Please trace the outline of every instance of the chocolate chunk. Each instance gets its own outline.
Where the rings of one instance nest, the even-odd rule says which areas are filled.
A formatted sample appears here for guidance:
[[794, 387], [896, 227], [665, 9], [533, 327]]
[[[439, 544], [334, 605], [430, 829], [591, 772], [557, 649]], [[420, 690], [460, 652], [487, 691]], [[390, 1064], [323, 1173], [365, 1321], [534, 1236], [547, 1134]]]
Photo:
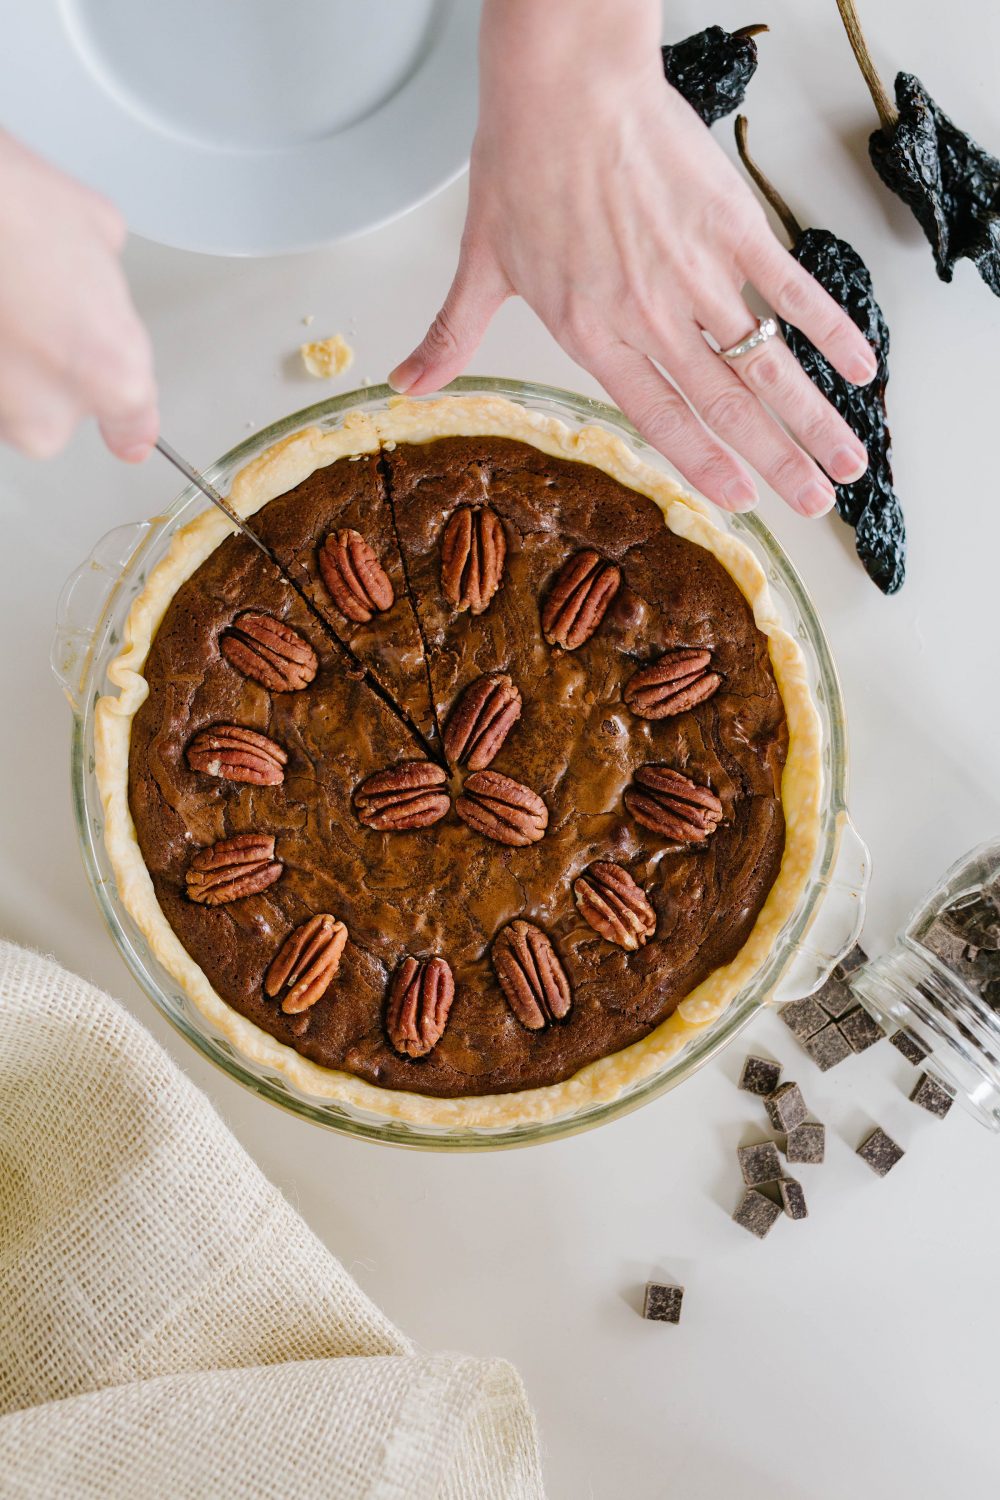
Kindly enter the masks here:
[[918, 1065], [927, 1057], [928, 1053], [918, 1041], [909, 1033], [903, 1030], [898, 1030], [889, 1037], [890, 1041], [911, 1064]]
[[976, 951], [975, 967], [977, 974], [987, 980], [1000, 978], [1000, 952], [993, 950], [981, 949]]
[[992, 899], [978, 890], [953, 902], [944, 911], [944, 920], [954, 929], [961, 933], [966, 943], [978, 948], [994, 950], [1000, 949], [1000, 911]]
[[780, 1205], [753, 1188], [749, 1188], [744, 1194], [733, 1216], [735, 1222], [760, 1239], [766, 1237], [782, 1210]]
[[829, 1017], [837, 1019], [857, 1005], [857, 1001], [849, 985], [845, 980], [833, 976], [817, 991], [814, 997]]
[[680, 1286], [648, 1282], [645, 1289], [643, 1315], [645, 1319], [678, 1324], [680, 1320], [684, 1288]]
[[938, 918], [925, 929], [921, 935], [920, 940], [923, 946], [942, 960], [945, 965], [958, 971], [964, 967], [964, 954], [967, 944], [964, 938], [942, 919]]
[[867, 1010], [859, 1006], [842, 1017], [838, 1023], [839, 1028], [847, 1040], [853, 1052], [860, 1053], [876, 1043], [885, 1036], [885, 1032]]
[[780, 1180], [782, 1173], [782, 1167], [777, 1147], [772, 1141], [760, 1144], [740, 1147], [737, 1153], [744, 1181], [749, 1186], [755, 1186]]
[[827, 1022], [827, 1014], [813, 998], [807, 997], [783, 1005], [779, 1013], [782, 1021], [800, 1041], [804, 1041], [820, 1030]]
[[819, 1068], [824, 1072], [839, 1064], [852, 1054], [851, 1046], [837, 1024], [831, 1021], [821, 1030], [806, 1040], [804, 1044], [807, 1051]]
[[798, 1085], [793, 1082], [786, 1082], [764, 1100], [769, 1119], [774, 1128], [783, 1132], [788, 1132], [800, 1124], [807, 1118], [808, 1110]]
[[845, 980], [868, 962], [868, 955], [860, 944], [856, 944], [835, 967], [832, 975], [833, 979]]
[[786, 1215], [791, 1219], [798, 1220], [808, 1217], [808, 1210], [803, 1189], [800, 1183], [794, 1178], [786, 1176], [778, 1183], [782, 1206]]
[[785, 1152], [786, 1159], [789, 1163], [804, 1164], [822, 1164], [825, 1156], [825, 1126], [818, 1122], [807, 1121], [798, 1125], [787, 1133]]
[[781, 1064], [750, 1054], [745, 1060], [738, 1084], [739, 1088], [761, 1096], [771, 1094], [777, 1089], [781, 1072]]
[[954, 1098], [947, 1088], [925, 1071], [921, 1076], [909, 1097], [911, 1101], [917, 1104], [941, 1120], [946, 1116], [953, 1104]]
[[857, 1153], [876, 1174], [883, 1178], [895, 1166], [905, 1153], [901, 1147], [880, 1127], [876, 1127], [857, 1149]]

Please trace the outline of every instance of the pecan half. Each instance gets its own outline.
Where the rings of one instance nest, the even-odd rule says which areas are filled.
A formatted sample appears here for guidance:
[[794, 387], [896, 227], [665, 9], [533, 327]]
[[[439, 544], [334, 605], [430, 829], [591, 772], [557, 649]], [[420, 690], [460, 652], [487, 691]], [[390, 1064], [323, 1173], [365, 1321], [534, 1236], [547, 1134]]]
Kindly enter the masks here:
[[501, 520], [489, 506], [461, 507], [452, 514], [444, 530], [441, 549], [441, 585], [445, 598], [460, 611], [470, 610], [475, 616], [485, 611], [501, 583], [506, 555], [506, 538]]
[[224, 723], [200, 730], [187, 746], [186, 756], [189, 767], [194, 771], [231, 781], [263, 785], [277, 785], [283, 783], [287, 754], [278, 744], [267, 736], [243, 726]]
[[295, 691], [306, 687], [315, 677], [318, 665], [316, 654], [312, 647], [296, 630], [266, 613], [247, 611], [239, 615], [221, 637], [220, 648], [227, 660], [242, 673], [274, 692]]
[[271, 835], [248, 833], [222, 840], [200, 851], [192, 860], [185, 877], [188, 898], [195, 902], [211, 906], [223, 904], [263, 891], [277, 880], [283, 872], [283, 863], [274, 858], [275, 840]]
[[501, 748], [509, 731], [520, 715], [522, 704], [521, 694], [508, 675], [481, 676], [467, 686], [454, 705], [444, 731], [443, 744], [448, 760], [454, 765], [467, 764], [473, 772], [487, 767]]
[[390, 985], [386, 1017], [386, 1029], [395, 1051], [411, 1058], [418, 1058], [430, 1052], [443, 1034], [454, 997], [454, 978], [449, 964], [441, 957], [419, 958], [407, 955], [397, 969]]
[[720, 674], [708, 670], [711, 659], [711, 651], [680, 648], [666, 651], [656, 662], [636, 672], [625, 687], [623, 698], [636, 715], [647, 719], [656, 720], [681, 713], [708, 699], [716, 692], [722, 681]]
[[405, 761], [369, 776], [355, 788], [354, 802], [359, 820], [367, 826], [383, 831], [398, 831], [428, 826], [442, 819], [450, 808], [450, 798], [445, 786], [447, 775], [441, 767], [427, 760]]
[[516, 919], [503, 928], [493, 940], [491, 955], [494, 971], [510, 1007], [519, 1022], [528, 1030], [540, 1030], [554, 1021], [565, 1017], [571, 1007], [572, 993], [568, 978], [550, 939], [542, 929], [523, 919]]
[[611, 942], [632, 952], [654, 935], [656, 924], [655, 913], [645, 893], [628, 871], [616, 863], [601, 861], [593, 863], [573, 884], [574, 896], [581, 915], [597, 933]]
[[266, 995], [273, 1000], [286, 989], [280, 1008], [286, 1014], [298, 1014], [307, 1010], [321, 997], [338, 971], [348, 935], [345, 925], [330, 914], [322, 913], [312, 917], [289, 934], [266, 972], [264, 986]]
[[529, 788], [507, 776], [492, 770], [475, 771], [465, 780], [462, 792], [455, 802], [456, 811], [467, 825], [482, 834], [508, 846], [519, 847], [535, 843], [543, 837], [548, 823], [548, 809], [540, 796]]
[[720, 800], [709, 787], [698, 784], [674, 770], [662, 765], [648, 764], [638, 768], [634, 775], [634, 785], [624, 792], [625, 806], [640, 824], [672, 840], [688, 843], [701, 842], [707, 839], [722, 819], [723, 809]]
[[345, 617], [357, 623], [368, 623], [375, 613], [384, 613], [392, 607], [395, 598], [392, 584], [374, 551], [361, 534], [356, 529], [344, 529], [328, 534], [319, 550], [318, 559], [320, 573], [336, 606]]
[[592, 637], [621, 584], [621, 569], [592, 549], [583, 549], [567, 560], [556, 576], [543, 609], [541, 619], [543, 633], [549, 644], [560, 646], [566, 650], [574, 650]]

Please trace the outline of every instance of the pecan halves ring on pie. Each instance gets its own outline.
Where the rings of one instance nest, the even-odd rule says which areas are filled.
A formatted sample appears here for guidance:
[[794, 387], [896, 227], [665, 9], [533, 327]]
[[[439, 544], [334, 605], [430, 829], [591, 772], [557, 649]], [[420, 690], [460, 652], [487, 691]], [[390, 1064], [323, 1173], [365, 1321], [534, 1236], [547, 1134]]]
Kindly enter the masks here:
[[280, 1009], [287, 1014], [298, 1014], [307, 1010], [320, 999], [339, 970], [341, 959], [348, 935], [345, 925], [329, 913], [319, 913], [289, 933], [265, 974], [264, 988], [268, 998], [275, 999], [285, 990]]
[[309, 642], [290, 626], [270, 615], [257, 611], [247, 611], [239, 614], [220, 638], [220, 649], [224, 657], [244, 675], [254, 679], [273, 692], [298, 691], [307, 686], [315, 677], [318, 666], [317, 656]]
[[456, 812], [468, 826], [487, 837], [511, 847], [521, 847], [535, 843], [543, 837], [548, 823], [548, 810], [542, 798], [531, 789], [503, 774], [492, 770], [481, 770], [467, 777], [461, 794], [455, 802]]
[[200, 851], [192, 860], [185, 876], [187, 896], [194, 902], [211, 906], [219, 905], [262, 892], [279, 879], [283, 871], [283, 863], [274, 858], [275, 840], [272, 835], [248, 833], [222, 840]]
[[366, 826], [382, 831], [402, 831], [430, 826], [445, 816], [450, 809], [450, 797], [446, 789], [447, 775], [441, 767], [428, 760], [414, 760], [403, 762], [368, 776], [356, 787], [353, 798], [358, 818]]
[[583, 549], [570, 558], [559, 571], [552, 585], [541, 614], [542, 630], [547, 643], [568, 650], [575, 650], [593, 636], [621, 585], [622, 576], [620, 568], [593, 549]]
[[454, 998], [454, 978], [449, 964], [442, 957], [420, 958], [408, 954], [397, 968], [390, 985], [386, 1016], [386, 1031], [395, 1050], [408, 1058], [419, 1058], [430, 1052], [443, 1034]]
[[600, 861], [591, 865], [574, 883], [573, 889], [575, 901], [582, 916], [597, 933], [611, 942], [630, 951], [635, 951], [654, 935], [656, 926], [655, 912], [645, 893], [628, 871], [616, 863]]
[[522, 705], [521, 693], [507, 674], [481, 676], [468, 685], [454, 705], [444, 730], [443, 743], [446, 756], [452, 765], [466, 764], [472, 772], [485, 769], [500, 750], [511, 728], [520, 716]]
[[375, 613], [386, 613], [392, 606], [395, 598], [392, 583], [371, 546], [356, 529], [346, 528], [328, 534], [319, 551], [318, 560], [321, 576], [338, 610], [348, 619], [356, 623], [368, 623]]
[[711, 652], [707, 650], [681, 648], [665, 651], [657, 661], [635, 673], [624, 689], [623, 699], [636, 715], [652, 721], [682, 713], [707, 700], [717, 691], [723, 679], [720, 674], [710, 670]]
[[502, 522], [490, 506], [482, 505], [477, 507], [462, 506], [454, 512], [446, 525], [441, 544], [441, 584], [444, 597], [459, 611], [469, 610], [475, 616], [485, 611], [501, 583], [506, 555], [506, 538]]
[[276, 742], [260, 732], [235, 724], [221, 723], [201, 730], [190, 741], [186, 753], [188, 765], [194, 771], [231, 781], [260, 785], [280, 785], [284, 779], [287, 754]]
[[634, 774], [634, 785], [624, 792], [624, 804], [637, 822], [670, 840], [685, 843], [704, 842], [711, 834], [723, 818], [723, 807], [718, 797], [709, 787], [696, 783], [675, 770], [662, 765], [648, 764], [638, 768]]
[[528, 1030], [537, 1031], [566, 1016], [572, 1004], [572, 992], [568, 977], [549, 937], [541, 928], [523, 919], [516, 919], [503, 928], [494, 938], [491, 955], [494, 972], [515, 1017]]

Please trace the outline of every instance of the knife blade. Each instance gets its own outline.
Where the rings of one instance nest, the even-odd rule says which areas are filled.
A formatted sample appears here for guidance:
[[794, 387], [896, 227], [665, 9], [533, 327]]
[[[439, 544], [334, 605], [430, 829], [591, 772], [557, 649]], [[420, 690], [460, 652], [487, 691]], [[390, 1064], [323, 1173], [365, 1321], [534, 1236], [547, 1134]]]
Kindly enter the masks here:
[[156, 448], [189, 482], [193, 484], [218, 508], [225, 514], [231, 523], [245, 536], [281, 571], [277, 558], [268, 546], [252, 530], [214, 486], [167, 442], [161, 437], [156, 440]]

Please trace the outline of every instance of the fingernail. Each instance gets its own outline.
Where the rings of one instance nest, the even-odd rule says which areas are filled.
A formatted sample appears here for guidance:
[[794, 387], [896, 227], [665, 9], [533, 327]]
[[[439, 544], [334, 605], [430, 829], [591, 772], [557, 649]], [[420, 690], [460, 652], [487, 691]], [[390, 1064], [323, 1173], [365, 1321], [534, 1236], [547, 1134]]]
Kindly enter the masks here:
[[834, 506], [835, 498], [832, 488], [816, 480], [810, 480], [801, 487], [796, 496], [796, 507], [803, 514], [809, 516], [818, 516], [826, 513]]
[[751, 481], [743, 475], [728, 481], [723, 487], [723, 497], [728, 508], [735, 512], [747, 511], [757, 505], [758, 498], [755, 487]]
[[146, 443], [129, 446], [120, 450], [118, 456], [124, 461], [130, 463], [137, 463], [146, 459], [151, 451], [151, 445]]
[[868, 454], [864, 451], [845, 446], [835, 448], [830, 460], [829, 470], [833, 478], [840, 483], [853, 482], [863, 474], [868, 466]]
[[865, 356], [858, 355], [853, 357], [848, 368], [848, 377], [854, 384], [866, 384], [873, 379], [877, 371], [877, 361], [873, 355], [869, 354]]
[[387, 377], [387, 384], [395, 391], [401, 394], [411, 389], [419, 379], [422, 372], [419, 368], [408, 368], [408, 362], [404, 362], [393, 370]]

